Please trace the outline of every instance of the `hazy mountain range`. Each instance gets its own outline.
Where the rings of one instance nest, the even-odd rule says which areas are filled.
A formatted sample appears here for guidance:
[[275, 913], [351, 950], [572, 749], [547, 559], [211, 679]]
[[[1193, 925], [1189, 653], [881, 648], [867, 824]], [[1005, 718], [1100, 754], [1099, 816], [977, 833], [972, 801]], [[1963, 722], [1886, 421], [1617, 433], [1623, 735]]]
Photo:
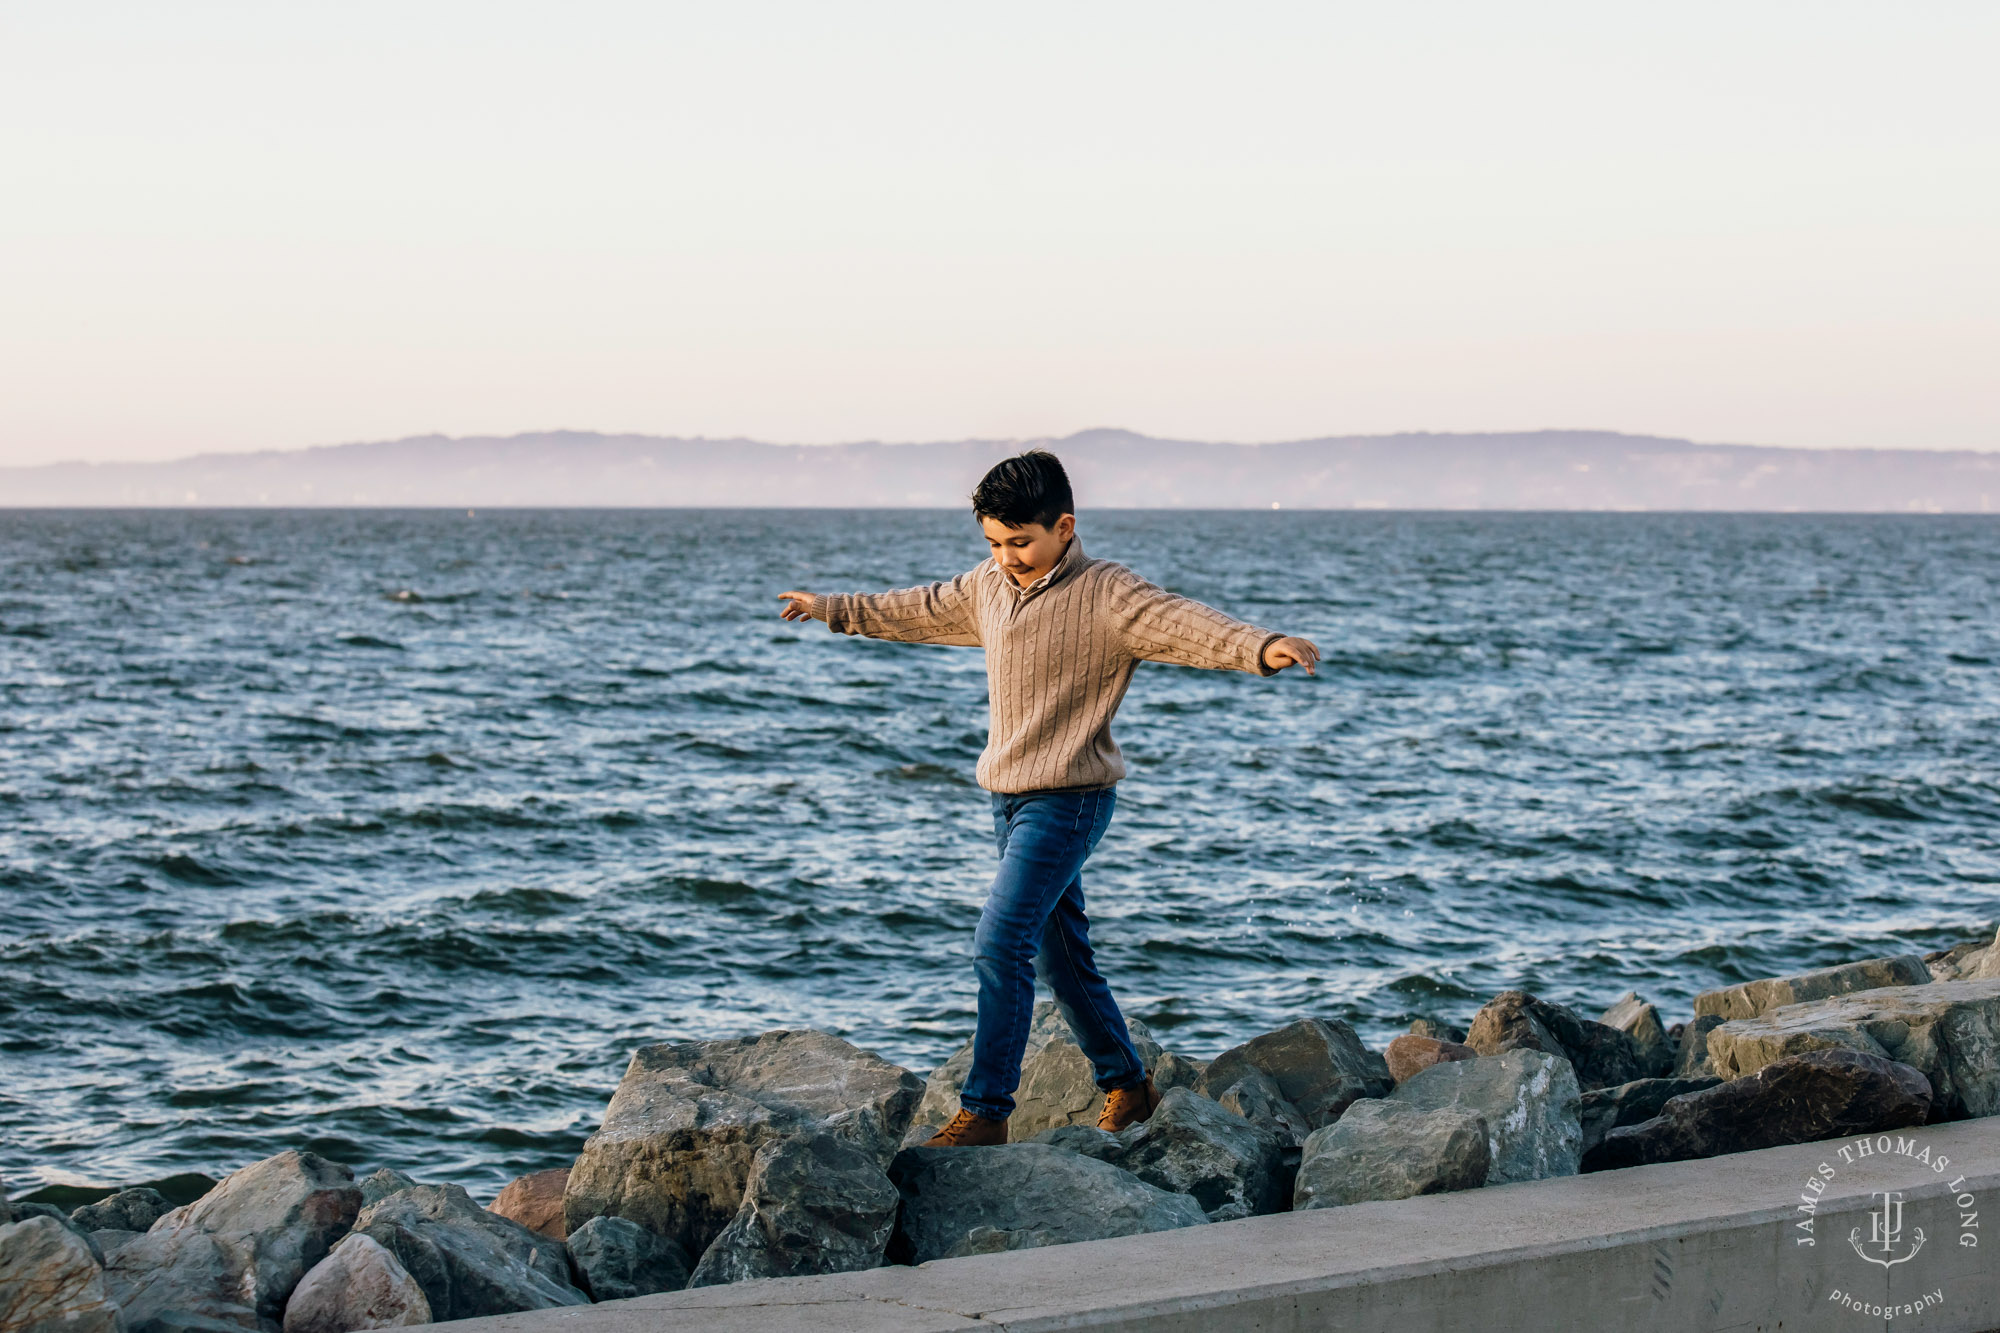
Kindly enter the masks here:
[[1071, 471], [1081, 507], [1332, 508], [1571, 510], [1994, 512], [2000, 503], [2000, 453], [1899, 450], [1821, 450], [1721, 445], [1594, 431], [1358, 436], [1253, 445], [1160, 440], [1118, 430], [1092, 430], [1056, 440], [806, 446], [565, 431], [478, 438], [432, 436], [284, 451], [203, 455], [162, 463], [63, 464], [0, 469], [0, 506], [212, 506], [889, 507], [961, 505], [984, 468], [1034, 443], [1057, 451]]

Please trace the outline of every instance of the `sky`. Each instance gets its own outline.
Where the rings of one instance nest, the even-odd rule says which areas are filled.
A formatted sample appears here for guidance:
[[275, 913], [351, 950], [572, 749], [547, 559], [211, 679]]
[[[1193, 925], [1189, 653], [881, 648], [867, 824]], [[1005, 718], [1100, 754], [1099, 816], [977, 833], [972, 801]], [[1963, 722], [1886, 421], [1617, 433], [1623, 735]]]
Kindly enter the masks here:
[[1407, 430], [1613, 429], [1731, 443], [1922, 448], [2000, 448], [2000, 5], [1823, 3], [1211, 4], [560, 3], [126, 4], [0, 0], [0, 464], [137, 459], [399, 437], [573, 428], [808, 442], [1038, 437], [1109, 425], [1177, 438], [1256, 441]]

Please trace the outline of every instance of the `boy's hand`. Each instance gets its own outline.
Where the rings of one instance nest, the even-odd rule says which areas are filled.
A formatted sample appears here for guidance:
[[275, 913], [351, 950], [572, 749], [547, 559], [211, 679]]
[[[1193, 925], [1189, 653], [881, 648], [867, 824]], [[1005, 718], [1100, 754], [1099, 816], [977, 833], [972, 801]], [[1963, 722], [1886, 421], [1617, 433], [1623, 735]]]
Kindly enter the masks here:
[[781, 618], [787, 621], [811, 619], [811, 610], [814, 594], [802, 591], [788, 591], [779, 595], [783, 604], [780, 612]]
[[1295, 664], [1303, 666], [1308, 674], [1316, 676], [1315, 668], [1320, 656], [1317, 646], [1305, 638], [1288, 636], [1269, 643], [1263, 651], [1263, 664], [1276, 671]]

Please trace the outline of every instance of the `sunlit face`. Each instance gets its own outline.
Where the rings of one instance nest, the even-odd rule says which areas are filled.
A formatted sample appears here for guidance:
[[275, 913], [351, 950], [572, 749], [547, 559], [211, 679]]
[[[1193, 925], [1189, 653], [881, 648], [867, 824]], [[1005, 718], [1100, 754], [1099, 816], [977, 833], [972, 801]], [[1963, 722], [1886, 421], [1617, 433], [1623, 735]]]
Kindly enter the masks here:
[[1019, 527], [1011, 527], [994, 518], [981, 518], [980, 524], [994, 558], [1005, 572], [1020, 586], [1024, 587], [1051, 570], [1061, 557], [1074, 533], [1075, 521], [1073, 514], [1063, 514], [1051, 528], [1035, 522]]

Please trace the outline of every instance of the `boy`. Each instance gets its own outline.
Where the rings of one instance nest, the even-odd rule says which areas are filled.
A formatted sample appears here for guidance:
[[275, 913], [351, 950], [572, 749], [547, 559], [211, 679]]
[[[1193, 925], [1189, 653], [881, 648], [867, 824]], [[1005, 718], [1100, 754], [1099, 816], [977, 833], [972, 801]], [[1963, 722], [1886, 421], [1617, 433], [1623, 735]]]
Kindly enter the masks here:
[[1296, 663], [1313, 675], [1320, 654], [1310, 641], [1257, 628], [1147, 583], [1120, 564], [1087, 558], [1076, 538], [1071, 484], [1055, 456], [1037, 449], [998, 464], [982, 479], [971, 500], [993, 557], [949, 582], [876, 594], [781, 593], [784, 620], [823, 619], [832, 631], [891, 640], [985, 647], [989, 684], [989, 737], [976, 769], [979, 783], [991, 792], [1000, 863], [973, 942], [979, 1002], [972, 1065], [961, 1090], [961, 1111], [926, 1147], [1005, 1144], [1039, 977], [1047, 984], [1106, 1096], [1098, 1126], [1114, 1132], [1149, 1117], [1160, 1100], [1092, 954], [1079, 870], [1107, 827], [1125, 766], [1108, 728], [1139, 660], [1272, 674]]

